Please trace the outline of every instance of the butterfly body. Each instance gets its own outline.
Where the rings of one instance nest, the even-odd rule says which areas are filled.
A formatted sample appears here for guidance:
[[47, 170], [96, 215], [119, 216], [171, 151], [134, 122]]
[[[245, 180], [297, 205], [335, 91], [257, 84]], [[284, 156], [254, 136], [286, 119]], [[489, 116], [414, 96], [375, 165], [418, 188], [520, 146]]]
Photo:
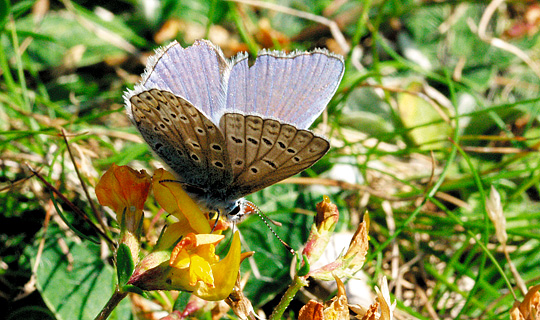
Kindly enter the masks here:
[[343, 72], [343, 63], [341, 59], [324, 51], [288, 55], [264, 52], [260, 54], [253, 66], [249, 68], [245, 55], [240, 55], [232, 60], [226, 60], [220, 50], [207, 41], [198, 41], [191, 47], [185, 49], [174, 43], [160, 52], [149, 65], [141, 83], [125, 95], [128, 115], [152, 149], [176, 175], [186, 191], [206, 210], [222, 212], [232, 221], [240, 220], [250, 205], [243, 197], [295, 174], [311, 166], [328, 151], [330, 142], [306, 129], [322, 111], [335, 91]]

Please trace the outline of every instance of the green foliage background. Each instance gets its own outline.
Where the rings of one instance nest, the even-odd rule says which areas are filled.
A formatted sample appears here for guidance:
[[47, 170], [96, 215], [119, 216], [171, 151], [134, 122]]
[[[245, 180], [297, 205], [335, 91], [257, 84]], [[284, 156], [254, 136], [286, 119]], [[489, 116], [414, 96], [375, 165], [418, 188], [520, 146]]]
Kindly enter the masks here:
[[[320, 177], [339, 187], [320, 187], [321, 181], [307, 185], [279, 184], [249, 197], [269, 216], [283, 224], [276, 232], [297, 249], [306, 239], [315, 205], [325, 193], [341, 208], [340, 230], [354, 230], [360, 213], [367, 209], [372, 217], [370, 250], [365, 268], [371, 287], [382, 274], [388, 276], [398, 305], [402, 317], [450, 319], [506, 319], [514, 301], [511, 291], [523, 298], [486, 213], [485, 200], [492, 185], [500, 192], [506, 220], [511, 261], [528, 286], [539, 284], [540, 247], [539, 158], [540, 65], [540, 20], [525, 23], [527, 14], [536, 7], [530, 2], [507, 2], [496, 10], [485, 31], [489, 38], [501, 38], [506, 45], [516, 47], [537, 65], [528, 65], [511, 50], [495, 46], [478, 35], [478, 27], [489, 3], [473, 1], [271, 1], [280, 6], [336, 21], [351, 50], [339, 46], [326, 26], [294, 14], [227, 1], [28, 1], [0, 1], [0, 279], [1, 319], [93, 319], [114, 289], [115, 275], [110, 253], [104, 255], [100, 247], [66, 229], [50, 203], [51, 193], [28, 171], [27, 164], [36, 169], [83, 211], [91, 214], [90, 201], [97, 201], [85, 197], [60, 133], [62, 128], [67, 132], [84, 183], [91, 189], [111, 163], [153, 170], [158, 164], [124, 114], [122, 92], [134, 85], [144, 68], [143, 60], [158, 46], [156, 35], [165, 30], [174, 30], [166, 42], [175, 39], [187, 47], [197, 37], [221, 39], [226, 55], [245, 49], [252, 54], [266, 45], [273, 49], [308, 50], [323, 46], [346, 56], [346, 74], [324, 118], [315, 124], [332, 140], [332, 150], [317, 165], [303, 173], [301, 177]], [[250, 218], [239, 226], [262, 276], [249, 278], [245, 293], [255, 306], [270, 312], [289, 281], [290, 256], [259, 219]], [[96, 238], [90, 228], [65, 207], [62, 215], [87, 236]], [[126, 299], [111, 319], [140, 319]], [[169, 292], [164, 297], [152, 293], [147, 297], [162, 306], [174, 305], [174, 297]], [[40, 242], [45, 246], [37, 270], [33, 271]], [[146, 208], [150, 220], [158, 211], [152, 200]], [[402, 272], [394, 279], [392, 259], [397, 259]], [[291, 306], [290, 317], [294, 319], [303, 301]], [[511, 32], [520, 28], [528, 31], [520, 35]], [[243, 273], [253, 268], [245, 262]]]

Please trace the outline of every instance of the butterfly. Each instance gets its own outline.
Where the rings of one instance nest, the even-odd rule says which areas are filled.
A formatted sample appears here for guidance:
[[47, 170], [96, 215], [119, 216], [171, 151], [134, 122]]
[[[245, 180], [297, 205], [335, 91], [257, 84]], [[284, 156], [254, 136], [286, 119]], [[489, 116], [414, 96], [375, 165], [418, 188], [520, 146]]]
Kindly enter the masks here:
[[204, 210], [223, 213], [230, 222], [239, 221], [256, 207], [243, 197], [298, 173], [313, 165], [329, 150], [330, 143], [307, 129], [322, 112], [336, 91], [344, 72], [343, 57], [319, 48], [311, 52], [296, 52], [288, 54], [278, 51], [262, 50], [251, 67], [248, 63], [248, 54], [241, 53], [231, 59], [226, 59], [220, 48], [206, 40], [198, 40], [192, 46], [184, 48], [176, 42], [157, 50], [155, 56], [150, 57], [141, 81], [133, 89], [125, 91], [124, 98], [128, 116], [151, 148], [176, 175], [183, 188]]

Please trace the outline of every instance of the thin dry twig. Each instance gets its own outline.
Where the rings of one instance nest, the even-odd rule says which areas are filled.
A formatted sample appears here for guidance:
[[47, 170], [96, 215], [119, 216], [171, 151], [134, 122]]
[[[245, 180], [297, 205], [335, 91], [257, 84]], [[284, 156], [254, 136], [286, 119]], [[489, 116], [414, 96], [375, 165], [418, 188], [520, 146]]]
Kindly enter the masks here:
[[[394, 238], [390, 244], [391, 248], [391, 263], [390, 261], [391, 269], [391, 278], [396, 280], [395, 284], [396, 286], [395, 294], [398, 299], [401, 299], [402, 295], [402, 290], [401, 283], [402, 282], [398, 281], [399, 277], [399, 268], [400, 270], [399, 262], [400, 256], [399, 247], [395, 238]], [[382, 209], [385, 213], [385, 216], [389, 234], [390, 237], [395, 234], [396, 230], [396, 225], [392, 207], [389, 201], [383, 201], [381, 205]]]
[[97, 219], [103, 231], [108, 230], [104, 223], [103, 220], [90, 196], [88, 189], [80, 173], [80, 171], [76, 162], [70, 145], [67, 138], [66, 131], [62, 128], [61, 132], [69, 155], [74, 167], [75, 171], [80, 182], [87, 199], [94, 215]]
[[540, 68], [527, 54], [517, 47], [511, 44], [510, 44], [499, 38], [493, 37], [486, 34], [486, 30], [490, 20], [497, 9], [501, 5], [506, 1], [504, 0], [493, 0], [486, 8], [480, 20], [477, 31], [478, 35], [481, 40], [494, 46], [501, 49], [511, 53], [515, 55], [529, 66], [536, 75], [540, 78]]
[[[390, 87], [377, 84], [363, 84], [359, 86], [378, 88], [382, 89], [386, 91], [398, 93], [404, 93], [412, 95], [420, 98], [430, 104], [443, 120], [450, 125], [452, 125], [452, 122], [449, 116], [441, 109], [439, 105], [440, 103], [426, 94], [422, 92], [415, 92], [405, 89], [394, 87]], [[424, 89], [426, 88], [424, 85]]]
[[[516, 285], [522, 293], [525, 296], [528, 290], [526, 285], [523, 279], [515, 266], [515, 265], [512, 260], [507, 249], [506, 243], [504, 243], [503, 246], [503, 250], [505, 257], [507, 260], [509, 268], [516, 282]], [[514, 298], [516, 298], [515, 296], [514, 294]]]
[[66, 204], [72, 209], [74, 213], [75, 213], [86, 222], [87, 222], [92, 229], [99, 234], [102, 238], [106, 240], [110, 246], [114, 248], [115, 244], [113, 240], [103, 231], [99, 228], [89, 219], [87, 215], [67, 198], [56, 188], [41, 176], [39, 172], [33, 168], [28, 164], [26, 164], [27, 167], [33, 174], [35, 176], [46, 185], [47, 188], [55, 194]]
[[522, 154], [534, 152], [538, 152], [538, 150], [534, 150], [530, 149], [530, 150], [518, 148], [508, 147], [478, 147], [466, 146], [462, 146], [462, 149], [467, 152], [483, 153], [490, 154]]

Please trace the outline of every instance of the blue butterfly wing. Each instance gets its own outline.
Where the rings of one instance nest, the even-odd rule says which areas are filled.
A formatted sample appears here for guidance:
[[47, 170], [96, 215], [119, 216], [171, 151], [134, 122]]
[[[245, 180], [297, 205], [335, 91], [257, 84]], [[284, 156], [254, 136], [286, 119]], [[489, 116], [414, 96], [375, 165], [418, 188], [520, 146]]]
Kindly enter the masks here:
[[127, 107], [127, 113], [131, 116], [130, 103], [129, 99], [136, 94], [153, 89], [168, 91], [192, 104], [214, 123], [219, 123], [218, 115], [225, 105], [225, 79], [224, 74], [228, 74], [232, 64], [223, 56], [222, 51], [207, 40], [198, 40], [191, 47], [183, 48], [176, 41], [165, 47], [157, 50], [156, 55], [150, 58], [142, 80], [133, 90], [127, 92], [124, 97]]
[[227, 84], [227, 94], [226, 111], [257, 115], [263, 118], [272, 118], [293, 125], [299, 129], [307, 129], [322, 112], [334, 94], [343, 75], [344, 69], [343, 59], [339, 56], [329, 53], [325, 50], [317, 50], [309, 52], [286, 54], [279, 52], [262, 51], [257, 58], [253, 66], [249, 67], [247, 57], [242, 55], [233, 60], [233, 66]]

